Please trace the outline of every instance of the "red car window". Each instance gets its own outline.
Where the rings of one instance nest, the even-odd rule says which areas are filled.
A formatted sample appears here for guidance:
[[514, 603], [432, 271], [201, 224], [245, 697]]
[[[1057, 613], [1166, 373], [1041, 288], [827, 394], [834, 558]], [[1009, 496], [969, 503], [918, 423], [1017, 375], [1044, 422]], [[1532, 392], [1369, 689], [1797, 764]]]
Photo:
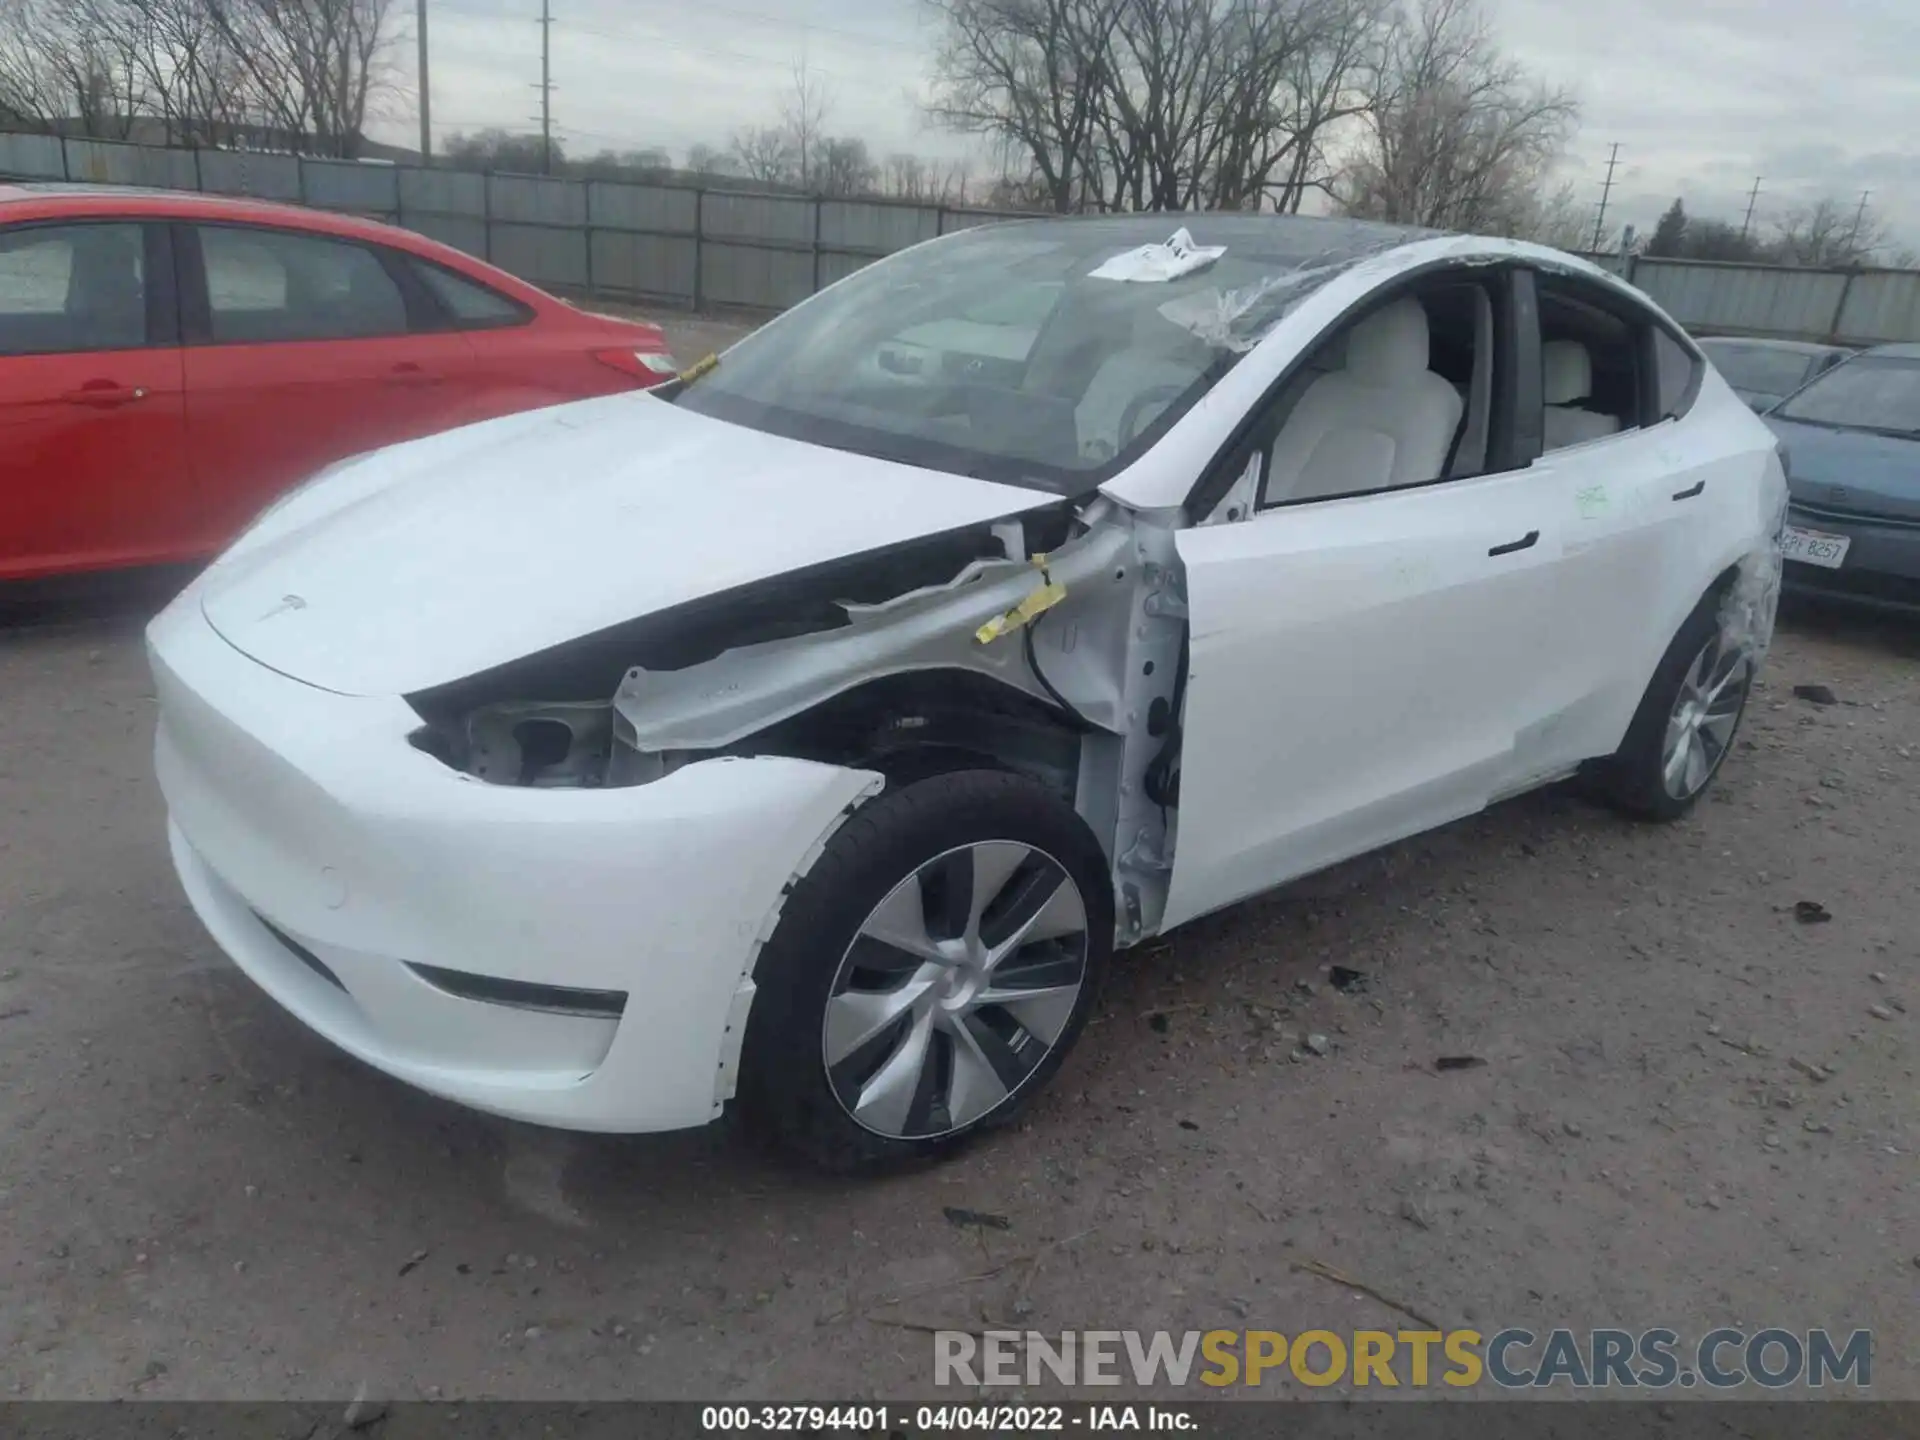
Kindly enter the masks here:
[[528, 323], [533, 315], [526, 307], [471, 279], [432, 262], [410, 255], [409, 260], [425, 286], [460, 329], [496, 328]]
[[136, 349], [147, 342], [147, 303], [145, 290], [143, 230], [137, 223], [26, 227], [13, 231], [0, 231], [0, 356]]
[[401, 289], [371, 248], [355, 243], [264, 229], [206, 226], [200, 228], [213, 342], [243, 344], [366, 338], [404, 334], [409, 330], [407, 307]]

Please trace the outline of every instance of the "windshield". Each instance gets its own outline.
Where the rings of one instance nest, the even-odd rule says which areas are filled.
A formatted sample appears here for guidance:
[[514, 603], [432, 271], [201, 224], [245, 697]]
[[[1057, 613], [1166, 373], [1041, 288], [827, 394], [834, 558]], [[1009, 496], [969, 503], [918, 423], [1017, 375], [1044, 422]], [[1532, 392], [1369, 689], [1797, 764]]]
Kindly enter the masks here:
[[948, 237], [878, 262], [739, 343], [718, 366], [678, 393], [675, 404], [729, 421], [835, 448], [1069, 495], [1086, 492], [1144, 452], [1298, 302], [1349, 264], [1408, 235], [1335, 222], [1187, 219], [1196, 246], [1226, 245], [1226, 253], [1168, 281], [1093, 278], [1089, 272], [1146, 244], [1166, 243], [1184, 218], [1168, 216], [1150, 222], [1043, 222], [997, 226]]
[[1715, 344], [1703, 346], [1715, 366], [1734, 388], [1775, 396], [1789, 395], [1802, 384], [1810, 370], [1813, 357], [1803, 352], [1756, 345]]
[[1920, 435], [1920, 359], [1860, 358], [1835, 367], [1775, 412], [1783, 418], [1845, 429], [1858, 429], [1905, 436]]

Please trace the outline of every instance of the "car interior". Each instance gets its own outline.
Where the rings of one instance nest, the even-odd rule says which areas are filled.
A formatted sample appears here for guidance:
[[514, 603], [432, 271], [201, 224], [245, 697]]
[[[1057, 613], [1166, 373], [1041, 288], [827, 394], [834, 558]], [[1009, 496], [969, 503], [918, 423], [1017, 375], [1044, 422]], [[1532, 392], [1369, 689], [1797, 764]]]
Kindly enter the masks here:
[[1368, 314], [1325, 344], [1282, 394], [1275, 409], [1283, 418], [1270, 451], [1264, 498], [1269, 505], [1389, 489], [1481, 473], [1486, 465], [1492, 385], [1493, 310], [1486, 288], [1477, 282], [1451, 282], [1421, 289]]
[[1543, 282], [1540, 290], [1545, 450], [1550, 452], [1614, 434], [1639, 424], [1641, 381], [1640, 349], [1636, 327], [1559, 289], [1551, 282]]

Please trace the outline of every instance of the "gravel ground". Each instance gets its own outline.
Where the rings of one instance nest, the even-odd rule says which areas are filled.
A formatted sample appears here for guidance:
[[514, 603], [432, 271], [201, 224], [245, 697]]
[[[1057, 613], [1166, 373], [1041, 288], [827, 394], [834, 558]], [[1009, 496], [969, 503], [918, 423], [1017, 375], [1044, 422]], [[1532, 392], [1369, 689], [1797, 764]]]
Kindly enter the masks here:
[[[1376, 1299], [1298, 1268], [1317, 1260], [1447, 1326], [1668, 1326], [1692, 1338], [1717, 1325], [1876, 1330], [1875, 1393], [1920, 1399], [1920, 1166], [1914, 858], [1920, 838], [1920, 630], [1790, 611], [1739, 747], [1707, 804], [1675, 828], [1633, 827], [1560, 792], [1535, 794], [1201, 923], [1124, 961], [1082, 1046], [1026, 1123], [943, 1168], [873, 1184], [796, 1176], [720, 1130], [632, 1139], [568, 1136], [497, 1122], [413, 1093], [337, 1054], [282, 1014], [221, 957], [185, 908], [167, 864], [150, 764], [151, 697], [132, 602], [112, 614], [34, 613], [0, 633], [0, 1397], [315, 1398], [350, 1396], [679, 1397], [908, 1395], [931, 1390], [931, 1327], [1393, 1329], [1408, 1322]], [[955, 1226], [948, 1206], [1006, 1217], [1005, 1230]], [[1332, 964], [1364, 972], [1353, 994], [1329, 983]], [[1798, 683], [1830, 686], [1836, 705], [1794, 698]], [[1436, 1058], [1463, 1054], [1486, 1064], [1440, 1073]], [[1801, 900], [1825, 906], [1825, 924], [1795, 919]]]

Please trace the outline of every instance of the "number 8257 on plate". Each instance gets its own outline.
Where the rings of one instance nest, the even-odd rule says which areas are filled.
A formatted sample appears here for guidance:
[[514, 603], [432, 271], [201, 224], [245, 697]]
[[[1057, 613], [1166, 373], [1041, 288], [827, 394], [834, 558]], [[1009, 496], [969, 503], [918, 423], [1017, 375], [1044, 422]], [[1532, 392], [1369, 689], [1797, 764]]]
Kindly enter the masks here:
[[1837, 569], [1842, 565], [1851, 543], [1850, 537], [1788, 525], [1783, 531], [1783, 553], [1785, 558], [1827, 568]]

